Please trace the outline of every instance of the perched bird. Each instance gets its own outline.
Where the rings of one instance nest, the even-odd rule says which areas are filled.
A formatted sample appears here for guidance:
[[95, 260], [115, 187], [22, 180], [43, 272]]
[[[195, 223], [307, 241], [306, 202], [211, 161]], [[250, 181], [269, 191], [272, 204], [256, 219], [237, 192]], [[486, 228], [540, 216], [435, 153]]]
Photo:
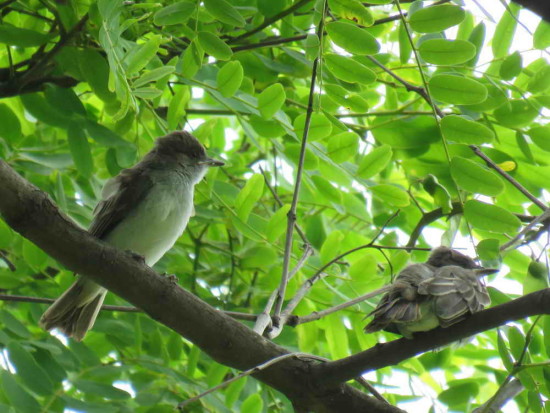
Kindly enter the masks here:
[[[102, 190], [102, 199], [94, 211], [94, 218], [88, 230], [91, 234], [120, 249], [127, 250], [142, 256], [147, 264], [152, 266], [170, 249], [181, 235], [194, 211], [193, 204], [194, 187], [204, 176], [209, 166], [223, 166], [223, 162], [208, 157], [204, 148], [194, 136], [184, 131], [177, 131], [157, 139], [155, 146], [141, 161], [131, 168], [123, 170], [120, 174], [107, 182]], [[93, 325], [107, 292], [103, 287], [84, 277], [78, 276], [77, 281], [59, 297], [46, 311], [40, 319], [40, 325], [47, 330], [57, 328], [66, 335], [80, 341]]]
[[414, 332], [427, 331], [439, 326], [447, 327], [464, 319], [469, 315], [482, 310], [490, 301], [487, 291], [480, 279], [481, 276], [499, 271], [492, 269], [485, 269], [479, 266], [469, 257], [446, 247], [439, 247], [433, 251], [427, 263], [410, 265], [400, 272], [391, 286], [390, 291], [384, 295], [376, 308], [369, 314], [374, 316], [373, 320], [365, 327], [365, 331], [370, 333], [384, 329], [411, 338]]

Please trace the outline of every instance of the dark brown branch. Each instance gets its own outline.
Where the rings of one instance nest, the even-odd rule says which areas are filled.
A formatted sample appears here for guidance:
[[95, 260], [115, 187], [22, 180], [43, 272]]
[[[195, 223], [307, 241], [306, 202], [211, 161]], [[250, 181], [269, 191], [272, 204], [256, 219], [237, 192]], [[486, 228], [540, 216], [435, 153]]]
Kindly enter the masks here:
[[[0, 214], [10, 227], [38, 246], [68, 269], [90, 278], [142, 310], [154, 319], [175, 331], [198, 346], [216, 361], [228, 366], [242, 370], [247, 370], [289, 352], [285, 349], [254, 333], [249, 328], [227, 316], [171, 282], [128, 254], [104, 243], [80, 228], [59, 211], [49, 196], [22, 178], [4, 161], [0, 159]], [[395, 412], [399, 410], [364, 394], [349, 386], [341, 384], [327, 387], [310, 387], [311, 377], [309, 373], [312, 362], [288, 359], [254, 375], [257, 379], [282, 392], [297, 406], [319, 412], [363, 411], [378, 412]]]
[[357, 354], [335, 361], [314, 366], [313, 373], [319, 380], [319, 385], [324, 385], [344, 382], [364, 373], [399, 363], [417, 355], [505, 324], [509, 322], [541, 314], [550, 314], [550, 289], [544, 289], [486, 310], [476, 313], [464, 321], [447, 328], [439, 328], [423, 333], [415, 334], [413, 339], [403, 338], [379, 345]]

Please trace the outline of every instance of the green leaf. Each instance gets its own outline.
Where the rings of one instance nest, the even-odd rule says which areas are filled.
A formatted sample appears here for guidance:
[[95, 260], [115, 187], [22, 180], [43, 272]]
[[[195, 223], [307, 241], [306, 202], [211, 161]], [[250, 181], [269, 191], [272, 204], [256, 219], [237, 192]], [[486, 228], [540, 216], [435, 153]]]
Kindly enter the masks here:
[[505, 367], [509, 371], [513, 370], [514, 364], [513, 366], [514, 361], [506, 345], [505, 341], [503, 337], [500, 328], [497, 331], [497, 344], [499, 353], [502, 361]]
[[488, 204], [474, 200], [470, 200], [465, 203], [464, 210], [464, 214], [469, 223], [475, 228], [491, 232], [502, 233], [515, 234], [521, 224], [520, 220], [514, 215], [505, 209], [495, 205]]
[[454, 385], [449, 384], [449, 387], [438, 395], [438, 400], [445, 404], [449, 406], [458, 406], [462, 405], [466, 403], [471, 399], [475, 397], [479, 392], [479, 384], [474, 381], [468, 380], [455, 380], [459, 383], [452, 384]]
[[358, 0], [329, 0], [328, 2], [331, 12], [341, 17], [352, 21], [364, 26], [372, 26], [374, 22], [374, 18], [368, 9]]
[[463, 9], [457, 6], [444, 4], [423, 8], [413, 13], [409, 18], [409, 22], [413, 30], [420, 33], [428, 33], [439, 32], [456, 25], [462, 22], [465, 17], [465, 13]]
[[[301, 145], [297, 143], [289, 143], [285, 145], [285, 149], [284, 153], [294, 165], [298, 165], [301, 149]], [[318, 169], [319, 165], [319, 159], [310, 149], [306, 147], [305, 157], [303, 165], [304, 169], [309, 170], [314, 170]]]
[[365, 29], [360, 28], [353, 24], [342, 22], [331, 22], [326, 25], [327, 32], [334, 43], [350, 53], [365, 55], [370, 55], [378, 53], [380, 47], [375, 37]]
[[159, 10], [155, 13], [153, 19], [155, 24], [160, 26], [180, 24], [182, 25], [191, 17], [195, 10], [197, 3], [182, 1], [166, 6]]
[[542, 93], [546, 91], [550, 88], [550, 65], [545, 64], [542, 68], [536, 71], [532, 78], [529, 82], [527, 86], [528, 91], [534, 94], [538, 93]]
[[183, 119], [185, 113], [185, 109], [190, 98], [190, 92], [188, 86], [182, 86], [178, 89], [177, 89], [175, 94], [170, 101], [168, 108], [167, 118], [168, 124], [171, 129], [176, 129], [178, 125]]
[[139, 98], [144, 99], [154, 99], [162, 95], [162, 91], [153, 87], [141, 87], [143, 88], [138, 88], [132, 91], [133, 95]]
[[232, 61], [227, 63], [218, 71], [217, 78], [217, 83], [218, 89], [224, 97], [229, 97], [233, 96], [242, 84], [244, 74], [242, 64], [238, 61]]
[[25, 338], [30, 338], [31, 334], [28, 330], [24, 324], [23, 324], [10, 313], [4, 310], [0, 311], [0, 321], [3, 326], [13, 333], [20, 337]]
[[472, 79], [451, 75], [441, 74], [432, 76], [429, 82], [429, 89], [432, 96], [436, 99], [446, 103], [457, 104], [474, 104], [484, 102], [487, 98], [488, 92], [486, 87], [478, 81]]
[[370, 178], [385, 169], [389, 162], [391, 161], [393, 154], [391, 147], [388, 145], [382, 145], [375, 148], [365, 156], [363, 158], [359, 165], [357, 173], [359, 177], [366, 179]]
[[266, 88], [258, 97], [258, 108], [261, 114], [264, 119], [271, 119], [275, 114], [281, 108], [284, 103], [286, 99], [286, 94], [283, 86], [279, 83], [276, 83]]
[[231, 4], [224, 0], [204, 0], [204, 5], [209, 13], [214, 17], [220, 21], [227, 24], [234, 26], [241, 27], [247, 23], [243, 17]]
[[193, 78], [202, 66], [202, 61], [204, 56], [204, 52], [200, 46], [197, 40], [195, 40], [187, 47], [181, 59], [181, 68], [179, 71], [180, 74], [189, 79]]
[[264, 246], [257, 246], [251, 248], [242, 254], [239, 268], [258, 269], [267, 270], [271, 266], [277, 261], [277, 254], [274, 249], [275, 248]]
[[503, 105], [494, 111], [494, 115], [498, 122], [507, 127], [514, 128], [519, 128], [529, 126], [538, 115], [539, 111], [533, 104], [531, 101], [525, 100], [510, 100], [508, 104]]
[[108, 83], [109, 75], [110, 71], [108, 61], [99, 52], [89, 49], [84, 49], [80, 55], [80, 59], [78, 59], [78, 67], [87, 82], [90, 86], [92, 90], [99, 98], [105, 102], [112, 102], [116, 100], [116, 95], [113, 91], [109, 90]]
[[82, 128], [78, 124], [74, 123], [67, 128], [67, 136], [69, 148], [75, 165], [80, 174], [87, 178], [89, 178], [93, 170], [93, 159], [87, 137]]
[[138, 88], [147, 84], [148, 83], [156, 81], [169, 75], [175, 71], [175, 66], [163, 66], [146, 72], [142, 75], [135, 81], [134, 81], [132, 86], [135, 88]]
[[517, 25], [517, 20], [520, 7], [516, 4], [511, 2], [503, 14], [495, 29], [494, 35], [492, 39], [492, 50], [495, 58], [501, 58], [506, 56], [512, 43]]
[[0, 137], [12, 142], [12, 143], [16, 143], [21, 137], [21, 124], [18, 118], [10, 107], [4, 103], [0, 103], [0, 119], [2, 120], [0, 123]]
[[418, 49], [421, 56], [428, 63], [444, 65], [449, 65], [465, 63], [476, 55], [476, 47], [468, 41], [464, 40], [431, 39], [430, 39], [423, 42]]
[[490, 129], [482, 124], [465, 118], [460, 116], [450, 115], [441, 119], [441, 129], [444, 136], [447, 140], [459, 143], [480, 145], [481, 144], [491, 142], [494, 138], [494, 132]]
[[81, 379], [77, 379], [73, 381], [76, 388], [82, 392], [102, 397], [113, 400], [128, 400], [132, 396], [127, 392], [110, 385], [94, 381]]
[[34, 93], [32, 94], [24, 94], [20, 96], [22, 103], [30, 114], [37, 119], [49, 125], [61, 127], [64, 127], [71, 122], [70, 114], [63, 113], [58, 110], [47, 102], [42, 93]]
[[337, 78], [347, 82], [353, 83], [370, 84], [376, 80], [376, 75], [372, 70], [360, 63], [348, 57], [334, 54], [327, 54], [325, 57], [325, 62], [328, 68]]
[[310, 61], [312, 61], [318, 57], [319, 53], [320, 42], [318, 36], [315, 34], [309, 33], [304, 41], [304, 47], [306, 58]]
[[334, 160], [335, 162], [340, 163], [345, 161], [357, 154], [359, 147], [359, 139], [358, 135], [352, 132], [343, 132], [336, 135], [330, 137], [327, 147], [327, 152], [330, 158]]
[[500, 177], [493, 172], [485, 168], [478, 163], [468, 159], [458, 156], [452, 158], [451, 163], [451, 175], [459, 187], [469, 192], [478, 193], [489, 196], [496, 196], [503, 192], [504, 188], [504, 184]]
[[318, 195], [324, 198], [328, 202], [338, 205], [342, 203], [342, 197], [340, 191], [336, 188], [326, 179], [317, 175], [311, 176], [311, 178], [315, 186], [318, 191]]
[[247, 377], [245, 376], [227, 386], [227, 390], [225, 392], [225, 404], [227, 408], [232, 409], [239, 398], [247, 382]]
[[40, 46], [46, 43], [50, 38], [48, 35], [31, 30], [12, 26], [5, 23], [0, 24], [0, 42], [8, 45], [20, 47], [33, 47]]
[[546, 22], [545, 20], [541, 20], [536, 29], [533, 35], [533, 47], [542, 50], [547, 49], [550, 45], [550, 23]]
[[467, 65], [472, 67], [476, 64], [483, 49], [485, 39], [486, 29], [484, 23], [480, 21], [472, 31], [468, 39], [476, 48], [476, 54], [468, 63], [467, 61]]
[[342, 242], [344, 239], [344, 234], [340, 231], [337, 230], [332, 232], [326, 237], [320, 250], [320, 255], [321, 263], [325, 264], [332, 260], [339, 255], [342, 249]]
[[540, 126], [529, 129], [527, 133], [534, 143], [542, 149], [546, 151], [550, 152], [550, 126], [546, 125], [547, 126]]
[[[308, 140], [313, 141], [321, 139], [331, 135], [332, 129], [332, 123], [321, 113], [312, 113], [309, 127], [308, 132]], [[295, 119], [293, 124], [295, 132], [297, 137], [301, 140], [303, 136], [305, 124], [306, 115], [305, 113], [300, 115]]]
[[287, 214], [290, 209], [290, 204], [285, 204], [276, 211], [269, 220], [266, 232], [266, 236], [269, 241], [273, 243], [284, 233], [286, 229], [287, 219]]
[[263, 410], [263, 401], [259, 393], [255, 393], [248, 396], [242, 403], [239, 411], [242, 413], [261, 413]]
[[12, 341], [7, 346], [10, 360], [17, 370], [17, 375], [29, 389], [43, 396], [51, 395], [54, 389], [53, 385], [49, 377], [40, 365], [36, 361], [30, 353], [22, 347], [19, 343]]
[[3, 391], [12, 406], [16, 408], [18, 412], [25, 413], [32, 413], [39, 412], [41, 408], [36, 399], [21, 386], [17, 382], [12, 374], [3, 369], [0, 373]]
[[247, 182], [238, 195], [235, 202], [235, 206], [238, 216], [242, 221], [246, 222], [254, 206], [261, 197], [263, 193], [264, 185], [264, 177], [260, 174], [254, 174]]
[[84, 126], [91, 138], [101, 145], [108, 147], [118, 147], [129, 146], [130, 143], [121, 138], [119, 135], [102, 125], [90, 120], [84, 121]]
[[396, 207], [401, 208], [408, 206], [410, 202], [409, 196], [406, 191], [396, 186], [387, 184], [379, 184], [381, 185], [376, 185], [369, 188], [375, 196], [379, 198], [383, 201], [388, 203]]
[[198, 40], [200, 45], [206, 53], [212, 56], [217, 59], [222, 60], [230, 60], [233, 54], [231, 48], [222, 40], [217, 36], [212, 33], [208, 32], [198, 32]]
[[146, 66], [149, 62], [156, 54], [160, 46], [161, 40], [162, 39], [160, 35], [154, 35], [149, 40], [142, 44], [136, 46], [129, 52], [125, 58], [126, 70], [126, 75], [131, 75], [137, 72]]
[[499, 72], [500, 76], [505, 80], [510, 80], [517, 76], [521, 73], [522, 67], [522, 59], [521, 54], [517, 51], [516, 51], [505, 58], [500, 67]]
[[23, 240], [22, 254], [25, 261], [28, 265], [32, 267], [35, 271], [40, 272], [44, 269], [46, 265], [48, 260], [48, 256], [45, 252], [30, 241], [26, 239]]

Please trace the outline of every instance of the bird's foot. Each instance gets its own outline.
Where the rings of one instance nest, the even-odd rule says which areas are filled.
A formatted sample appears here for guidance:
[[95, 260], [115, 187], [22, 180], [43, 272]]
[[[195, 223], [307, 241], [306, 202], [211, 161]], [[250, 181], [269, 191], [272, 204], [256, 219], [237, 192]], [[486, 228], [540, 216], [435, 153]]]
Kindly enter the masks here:
[[125, 252], [129, 254], [131, 258], [143, 264], [145, 264], [145, 257], [142, 255], [130, 250], [126, 250]]
[[166, 277], [170, 283], [175, 284], [173, 285], [178, 285], [178, 278], [175, 274], [171, 274], [164, 273], [160, 274], [164, 277]]

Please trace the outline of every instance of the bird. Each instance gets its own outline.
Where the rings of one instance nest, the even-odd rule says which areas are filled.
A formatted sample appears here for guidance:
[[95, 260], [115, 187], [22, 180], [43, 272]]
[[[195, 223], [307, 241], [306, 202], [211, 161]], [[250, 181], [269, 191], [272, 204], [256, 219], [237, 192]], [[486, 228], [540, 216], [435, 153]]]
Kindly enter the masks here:
[[[194, 214], [193, 197], [195, 185], [203, 178], [209, 167], [223, 166], [223, 162], [207, 156], [204, 146], [191, 134], [185, 131], [175, 131], [157, 139], [153, 148], [133, 167], [123, 170], [116, 176], [107, 181], [103, 188], [101, 200], [94, 210], [94, 216], [88, 230], [90, 234], [120, 249], [129, 251], [144, 260], [147, 265], [152, 266], [170, 249], [182, 234], [190, 218]], [[86, 277], [78, 275], [76, 280], [44, 313], [39, 322], [40, 326], [48, 331], [56, 328], [67, 336], [80, 341], [92, 327], [108, 291]]]
[[490, 304], [490, 298], [484, 285], [480, 280], [481, 276], [497, 272], [497, 269], [487, 269], [477, 265], [473, 259], [455, 250], [443, 246], [434, 249], [426, 263], [411, 264], [401, 271], [392, 284], [388, 293], [384, 295], [378, 305], [368, 316], [374, 315], [373, 319], [365, 328], [366, 333], [370, 333], [382, 330], [398, 333], [407, 338], [412, 338], [414, 332], [428, 331], [439, 326], [444, 328], [459, 322]]

